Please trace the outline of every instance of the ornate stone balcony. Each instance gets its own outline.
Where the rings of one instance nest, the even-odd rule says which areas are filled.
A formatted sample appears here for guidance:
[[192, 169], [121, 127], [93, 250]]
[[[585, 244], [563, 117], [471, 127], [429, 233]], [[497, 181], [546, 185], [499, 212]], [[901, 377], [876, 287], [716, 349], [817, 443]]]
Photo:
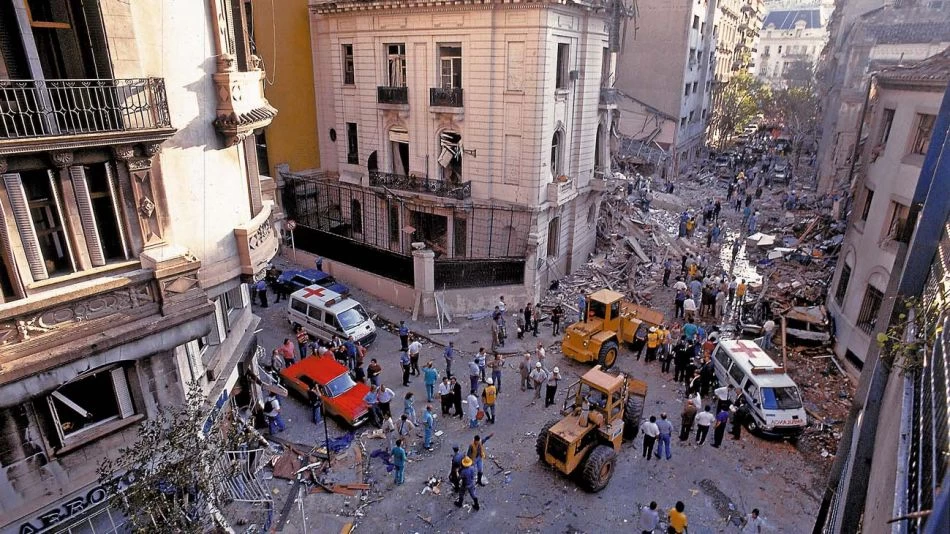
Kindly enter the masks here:
[[163, 78], [139, 78], [134, 79], [0, 80], [0, 155], [40, 151], [69, 150], [85, 146], [136, 143], [160, 143], [175, 133], [171, 124]]
[[556, 180], [547, 185], [547, 201], [557, 206], [563, 205], [576, 197], [577, 193], [576, 185], [574, 179], [568, 179], [564, 180]]
[[241, 266], [242, 276], [248, 280], [253, 279], [266, 268], [277, 252], [279, 244], [279, 239], [271, 219], [274, 203], [265, 200], [262, 210], [249, 222], [234, 229]]
[[235, 57], [229, 54], [220, 54], [217, 60], [217, 72], [213, 76], [217, 92], [217, 106], [214, 124], [217, 130], [224, 136], [227, 145], [234, 145], [242, 141], [255, 130], [269, 125], [278, 112], [270, 105], [264, 95], [263, 88], [264, 70], [260, 68], [261, 62], [257, 56], [250, 56], [250, 68], [245, 71], [238, 70]]

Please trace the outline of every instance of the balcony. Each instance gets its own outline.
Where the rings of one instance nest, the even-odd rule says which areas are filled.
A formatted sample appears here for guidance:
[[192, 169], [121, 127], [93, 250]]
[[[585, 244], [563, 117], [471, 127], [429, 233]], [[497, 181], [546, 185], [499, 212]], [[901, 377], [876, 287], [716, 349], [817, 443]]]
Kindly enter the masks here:
[[378, 104], [395, 105], [408, 105], [408, 87], [404, 86], [401, 87], [377, 86], [377, 100]]
[[215, 127], [225, 138], [226, 144], [230, 146], [241, 142], [256, 130], [269, 125], [277, 113], [264, 96], [263, 90], [264, 70], [260, 68], [260, 59], [252, 55], [248, 70], [238, 70], [235, 58], [229, 54], [222, 54], [217, 57], [217, 72], [212, 76], [217, 90], [218, 101], [214, 123]]
[[442, 180], [432, 179], [425, 177], [407, 176], [370, 170], [369, 177], [369, 185], [373, 187], [382, 187], [393, 190], [420, 193], [459, 200], [471, 199], [471, 182], [451, 183]]
[[558, 180], [547, 184], [547, 201], [557, 206], [562, 205], [572, 200], [577, 196], [577, 192], [574, 180], [563, 176]]
[[463, 108], [463, 88], [430, 88], [430, 107]]
[[0, 154], [19, 153], [69, 147], [82, 146], [85, 139], [91, 144], [115, 144], [141, 141], [160, 142], [171, 136], [175, 131], [172, 127], [166, 97], [164, 80], [160, 78], [134, 79], [13, 80], [0, 80]]
[[618, 90], [613, 87], [603, 87], [600, 89], [599, 104], [600, 109], [616, 109], [618, 98]]
[[241, 264], [241, 273], [247, 280], [254, 279], [256, 274], [264, 270], [277, 253], [279, 242], [277, 234], [272, 223], [271, 216], [274, 205], [271, 201], [265, 201], [262, 210], [249, 222], [234, 229], [238, 252]]

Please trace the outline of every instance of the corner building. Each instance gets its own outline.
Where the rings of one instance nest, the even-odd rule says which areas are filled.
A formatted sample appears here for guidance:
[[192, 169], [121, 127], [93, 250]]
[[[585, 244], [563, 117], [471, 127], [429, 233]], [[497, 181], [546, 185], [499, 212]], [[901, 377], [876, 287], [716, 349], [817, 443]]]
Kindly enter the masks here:
[[328, 258], [328, 270], [391, 302], [432, 314], [432, 292], [446, 290], [446, 305], [454, 313], [490, 308], [502, 293], [514, 305], [538, 298], [550, 283], [585, 263], [594, 247], [597, 201], [609, 170], [608, 132], [614, 107], [612, 87], [617, 27], [627, 8], [620, 1], [594, 5], [571, 1], [404, 2], [353, 0], [311, 3], [311, 28], [322, 173], [316, 177], [284, 176], [284, 208], [296, 224], [296, 246]]
[[244, 367], [257, 348], [253, 335], [260, 319], [251, 312], [248, 287], [277, 251], [278, 239], [270, 222], [274, 187], [259, 176], [252, 132], [266, 125], [277, 112], [262, 97], [260, 60], [249, 53], [244, 3], [221, 0], [165, 0], [161, 2], [131, 2], [120, 0], [0, 0], [0, 532], [124, 532], [122, 515], [109, 508], [95, 470], [103, 458], [134, 442], [139, 422], [183, 401], [189, 382], [198, 381], [219, 412], [252, 402], [247, 392], [235, 397]]

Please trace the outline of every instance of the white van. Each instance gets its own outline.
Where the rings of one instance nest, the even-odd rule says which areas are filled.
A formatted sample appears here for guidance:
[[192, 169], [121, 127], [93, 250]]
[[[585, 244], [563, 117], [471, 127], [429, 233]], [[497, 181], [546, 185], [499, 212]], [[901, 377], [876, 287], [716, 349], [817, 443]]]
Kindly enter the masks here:
[[360, 303], [352, 298], [337, 293], [319, 285], [312, 285], [292, 293], [289, 299], [287, 311], [289, 322], [302, 325], [309, 334], [325, 341], [330, 341], [333, 336], [344, 339], [352, 336], [364, 346], [369, 346], [376, 338], [376, 326]]
[[803, 431], [808, 422], [798, 387], [786, 373], [784, 368], [774, 362], [764, 350], [751, 340], [721, 340], [712, 354], [714, 365], [720, 384], [736, 386], [742, 391], [750, 411], [748, 426], [750, 431], [776, 437], [797, 438]]

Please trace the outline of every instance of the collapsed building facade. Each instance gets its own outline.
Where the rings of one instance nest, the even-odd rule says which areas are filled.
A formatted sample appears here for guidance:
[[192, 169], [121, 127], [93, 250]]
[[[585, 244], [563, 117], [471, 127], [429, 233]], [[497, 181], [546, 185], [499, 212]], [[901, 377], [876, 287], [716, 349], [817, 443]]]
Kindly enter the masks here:
[[458, 312], [486, 309], [503, 293], [516, 301], [535, 300], [547, 285], [585, 263], [594, 246], [598, 199], [610, 170], [608, 133], [615, 107], [613, 87], [619, 26], [631, 11], [623, 2], [444, 3], [436, 7], [423, 3], [350, 1], [313, 3], [311, 14], [321, 169], [318, 173], [282, 174], [284, 209], [295, 224], [295, 246], [326, 258], [325, 268], [388, 301], [431, 314], [433, 290], [445, 290], [447, 307]]
[[136, 440], [137, 423], [183, 401], [189, 383], [198, 382], [213, 402], [208, 413], [227, 407], [256, 346], [254, 332], [260, 319], [251, 312], [248, 284], [259, 278], [279, 245], [271, 220], [274, 183], [260, 179], [251, 132], [267, 124], [277, 111], [262, 97], [263, 69], [249, 50], [243, 2], [174, 0], [158, 3], [111, 0], [0, 1], [0, 375], [0, 531], [28, 533], [62, 530], [106, 532], [124, 531], [122, 514], [111, 508], [96, 471], [101, 461]]

